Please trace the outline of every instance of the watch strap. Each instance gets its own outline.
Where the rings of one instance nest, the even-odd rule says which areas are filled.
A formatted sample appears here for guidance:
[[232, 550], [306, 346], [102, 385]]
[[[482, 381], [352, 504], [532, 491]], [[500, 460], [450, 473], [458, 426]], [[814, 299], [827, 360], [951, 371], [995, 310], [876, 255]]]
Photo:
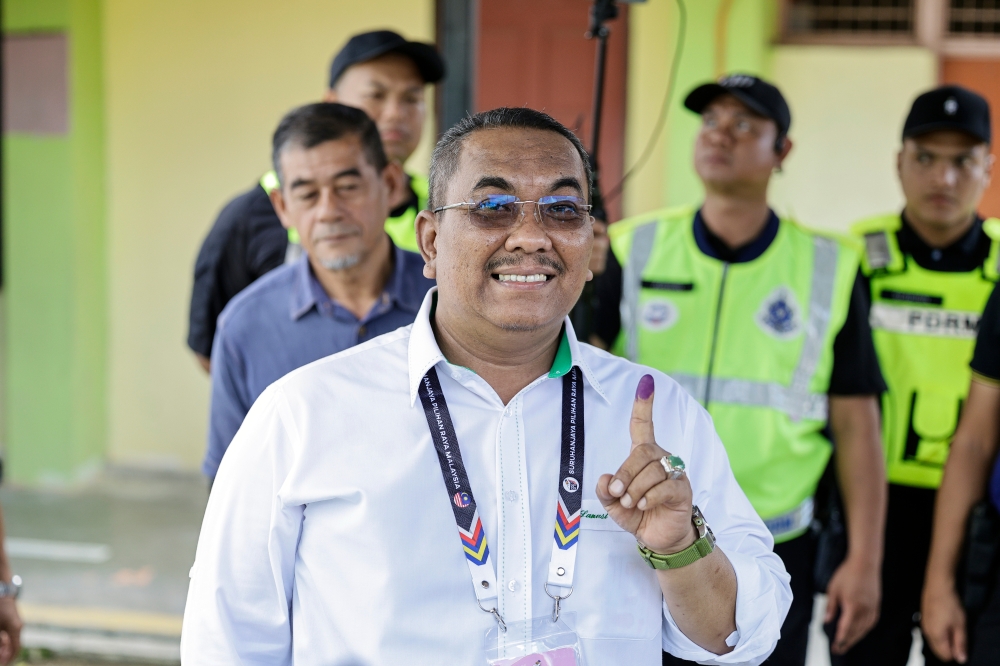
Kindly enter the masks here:
[[642, 557], [652, 568], [661, 570], [681, 568], [707, 556], [715, 550], [715, 538], [696, 505], [692, 510], [692, 521], [698, 532], [699, 536], [694, 543], [679, 552], [671, 554], [663, 554], [657, 553], [645, 547], [641, 544], [636, 544]]

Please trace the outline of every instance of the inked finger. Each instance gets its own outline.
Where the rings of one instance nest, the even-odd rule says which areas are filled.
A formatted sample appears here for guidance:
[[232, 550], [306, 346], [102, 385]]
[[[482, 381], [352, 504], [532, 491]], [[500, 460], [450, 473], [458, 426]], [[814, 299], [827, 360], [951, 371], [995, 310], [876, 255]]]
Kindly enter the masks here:
[[655, 444], [655, 439], [652, 418], [652, 410], [655, 385], [652, 375], [646, 374], [641, 377], [638, 383], [630, 420], [630, 435], [633, 448], [641, 444]]

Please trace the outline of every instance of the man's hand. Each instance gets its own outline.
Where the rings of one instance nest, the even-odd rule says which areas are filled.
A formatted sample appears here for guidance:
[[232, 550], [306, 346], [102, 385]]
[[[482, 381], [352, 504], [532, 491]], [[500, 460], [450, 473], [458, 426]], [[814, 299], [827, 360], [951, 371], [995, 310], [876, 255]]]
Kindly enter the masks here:
[[833, 622], [839, 609], [840, 616], [831, 648], [832, 653], [839, 655], [845, 653], [874, 627], [879, 618], [881, 589], [880, 570], [877, 562], [863, 562], [848, 558], [836, 570], [828, 586], [826, 614], [823, 623]]
[[209, 358], [195, 352], [196, 359], [201, 367], [207, 374], [211, 374], [211, 363]]
[[604, 474], [599, 478], [596, 494], [613, 520], [621, 527], [635, 536], [638, 541], [654, 552], [662, 554], [676, 553], [691, 545], [698, 537], [692, 521], [692, 490], [686, 474], [677, 479], [668, 479], [666, 471], [660, 461], [668, 453], [656, 444], [653, 430], [652, 413], [654, 382], [652, 376], [644, 375], [639, 382], [630, 420], [631, 453], [614, 475]]
[[9, 597], [0, 598], [0, 664], [7, 665], [14, 661], [20, 652], [20, 637], [22, 622], [17, 611], [14, 599]]
[[934, 653], [944, 662], [953, 661], [966, 664], [967, 655], [966, 616], [952, 584], [939, 584], [929, 579], [925, 585], [922, 597], [921, 612], [921, 627], [925, 637]]

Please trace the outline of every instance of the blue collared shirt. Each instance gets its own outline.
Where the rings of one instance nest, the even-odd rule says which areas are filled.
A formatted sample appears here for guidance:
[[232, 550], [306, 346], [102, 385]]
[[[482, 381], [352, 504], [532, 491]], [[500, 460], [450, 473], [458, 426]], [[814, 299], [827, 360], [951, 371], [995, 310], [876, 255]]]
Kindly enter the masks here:
[[273, 382], [297, 368], [413, 322], [425, 294], [435, 283], [422, 275], [424, 263], [420, 255], [393, 247], [394, 266], [381, 297], [366, 316], [360, 320], [329, 297], [316, 278], [305, 256], [293, 264], [277, 268], [256, 281], [230, 301], [219, 317], [212, 353], [212, 382], [208, 445], [202, 468], [207, 477], [214, 478], [222, 457], [257, 397]]

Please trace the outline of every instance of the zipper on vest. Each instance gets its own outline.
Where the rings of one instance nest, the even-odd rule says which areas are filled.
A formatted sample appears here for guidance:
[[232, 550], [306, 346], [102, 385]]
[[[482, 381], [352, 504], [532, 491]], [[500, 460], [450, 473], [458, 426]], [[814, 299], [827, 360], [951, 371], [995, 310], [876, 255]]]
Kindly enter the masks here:
[[703, 406], [707, 410], [709, 406], [709, 397], [711, 394], [711, 388], [714, 363], [720, 323], [722, 305], [729, 267], [729, 262], [724, 262], [716, 310], [707, 372], [706, 374], [705, 393], [703, 401]]

